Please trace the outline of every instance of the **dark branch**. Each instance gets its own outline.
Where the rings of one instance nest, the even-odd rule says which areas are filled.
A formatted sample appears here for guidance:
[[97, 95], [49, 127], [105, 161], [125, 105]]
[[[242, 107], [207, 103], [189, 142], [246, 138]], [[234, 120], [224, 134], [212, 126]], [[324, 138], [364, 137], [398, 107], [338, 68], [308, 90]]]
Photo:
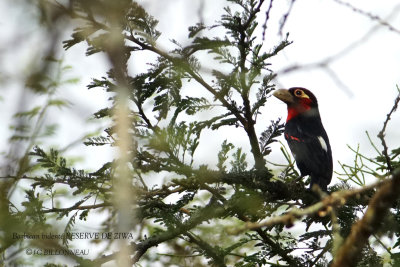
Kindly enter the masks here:
[[282, 35], [282, 32], [285, 25], [287, 21], [288, 17], [290, 14], [295, 1], [296, 0], [291, 0], [291, 3], [290, 3], [288, 11], [284, 14], [280, 23], [279, 32], [280, 35]]
[[58, 208], [46, 209], [42, 210], [43, 213], [62, 212], [67, 212], [75, 210], [88, 210], [106, 207], [113, 205], [110, 203], [105, 202], [103, 203], [96, 204], [90, 205], [83, 205], [85, 206], [75, 205], [68, 208]]
[[267, 28], [267, 24], [270, 17], [270, 12], [272, 8], [273, 2], [273, 0], [270, 0], [270, 4], [266, 12], [266, 16], [263, 26], [262, 25], [263, 30], [262, 34], [262, 38], [263, 42], [265, 40], [265, 36]]
[[390, 157], [388, 153], [388, 148], [385, 139], [385, 134], [386, 128], [388, 123], [391, 118], [391, 116], [397, 109], [398, 105], [400, 101], [400, 91], [398, 95], [396, 98], [393, 106], [391, 110], [387, 115], [382, 129], [377, 136], [381, 141], [383, 148], [384, 148], [382, 152], [386, 160], [389, 172], [392, 172], [393, 170]]
[[389, 30], [398, 33], [400, 33], [400, 30], [394, 27], [386, 21], [378, 16], [373, 14], [370, 12], [365, 11], [352, 5], [349, 3], [344, 2], [340, 0], [333, 0], [339, 4], [351, 9], [353, 12], [358, 13], [369, 18], [370, 19], [377, 22], [383, 26], [387, 27]]

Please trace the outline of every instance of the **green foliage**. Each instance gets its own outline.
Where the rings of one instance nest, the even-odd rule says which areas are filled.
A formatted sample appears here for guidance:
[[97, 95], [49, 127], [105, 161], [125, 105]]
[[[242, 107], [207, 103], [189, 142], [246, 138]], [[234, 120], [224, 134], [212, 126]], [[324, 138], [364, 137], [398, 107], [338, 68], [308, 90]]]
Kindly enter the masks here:
[[26, 201], [25, 201], [21, 203], [25, 208], [24, 214], [26, 218], [26, 223], [32, 224], [36, 227], [38, 227], [38, 229], [45, 224], [45, 218], [44, 214], [40, 212], [43, 208], [43, 201], [41, 201], [35, 193], [34, 190], [28, 190], [30, 191], [26, 191]]
[[[185, 265], [190, 260], [188, 265], [245, 266], [327, 266], [333, 256], [330, 252], [335, 245], [335, 233], [347, 238], [353, 224], [364, 211], [373, 192], [357, 198], [345, 199], [346, 205], [341, 204], [328, 216], [318, 216], [316, 212], [295, 218], [299, 227], [295, 230], [290, 229], [294, 222], [283, 221], [258, 229], [249, 229], [228, 235], [226, 223], [236, 230], [247, 224], [276, 218], [292, 210], [302, 209], [319, 201], [318, 197], [304, 188], [289, 152], [282, 145], [281, 150], [287, 164], [278, 178], [265, 166], [273, 144], [284, 131], [281, 119], [274, 120], [264, 130], [256, 127], [258, 116], [275, 88], [271, 59], [291, 44], [287, 35], [277, 44], [266, 49], [267, 42], [260, 42], [257, 37], [258, 19], [264, 1], [248, 0], [232, 0], [219, 21], [209, 27], [200, 22], [190, 28], [186, 47], [173, 40], [176, 48], [171, 51], [163, 51], [156, 42], [161, 33], [156, 29], [158, 23], [144, 8], [134, 1], [93, 1], [76, 0], [68, 6], [55, 5], [66, 16], [79, 19], [70, 40], [64, 41], [64, 49], [71, 49], [82, 41], [87, 43], [86, 55], [104, 52], [111, 60], [111, 68], [102, 78], [93, 78], [87, 89], [102, 88], [109, 96], [109, 105], [92, 114], [94, 119], [108, 118], [109, 123], [99, 135], [86, 137], [83, 142], [88, 149], [92, 146], [115, 147], [122, 138], [118, 129], [118, 97], [124, 87], [128, 89], [126, 96], [129, 108], [128, 140], [133, 140], [126, 149], [131, 158], [126, 167], [129, 193], [135, 197], [134, 203], [125, 203], [134, 214], [128, 224], [136, 239], [131, 244], [133, 263], [146, 265], [153, 260], [162, 261], [162, 255], [145, 252], [155, 249], [161, 243], [165, 244], [176, 265]], [[106, 218], [100, 226], [102, 232], [113, 232], [121, 219], [115, 203], [119, 158], [106, 162], [99, 162], [95, 154], [92, 158], [98, 165], [95, 171], [75, 168], [62, 149], [49, 148], [37, 140], [55, 133], [56, 125], [44, 125], [43, 118], [50, 108], [69, 108], [69, 101], [53, 97], [57, 88], [64, 83], [73, 84], [77, 79], [64, 79], [61, 74], [69, 69], [56, 60], [58, 67], [54, 79], [42, 73], [32, 75], [27, 83], [34, 91], [48, 96], [44, 104], [17, 113], [15, 117], [20, 123], [13, 127], [16, 133], [11, 141], [31, 141], [16, 175], [9, 175], [17, 184], [22, 178], [30, 181], [20, 212], [10, 201], [1, 212], [26, 224], [27, 230], [47, 230], [55, 223], [62, 225], [63, 238], [57, 242], [57, 246], [68, 247], [72, 240], [67, 234], [81, 225], [100, 208]], [[351, 190], [350, 184], [365, 185], [368, 175], [385, 179], [390, 172], [387, 166], [400, 167], [399, 148], [388, 151], [388, 156], [378, 150], [378, 157], [368, 159], [358, 149], [352, 149], [355, 154], [354, 166], [343, 164], [343, 184], [332, 187], [331, 191]], [[250, 148], [240, 147], [226, 136], [217, 155], [202, 134], [221, 135], [221, 127], [240, 133]], [[148, 68], [140, 73], [129, 74], [126, 63], [135, 62], [138, 53], [152, 53], [156, 57], [149, 57]], [[97, 266], [114, 259], [113, 255], [90, 260], [77, 256], [72, 258], [82, 266]], [[379, 264], [382, 256], [365, 249], [360, 266]], [[208, 151], [209, 158], [217, 161], [214, 165], [196, 158], [199, 147]], [[210, 72], [202, 68], [204, 54], [211, 54], [214, 63]], [[395, 204], [388, 222], [400, 222], [400, 204]], [[106, 245], [103, 254], [111, 254], [115, 240], [96, 240]], [[115, 47], [111, 44], [117, 34], [124, 39], [123, 47]], [[38, 124], [31, 125], [25, 121], [37, 119]], [[207, 37], [213, 35], [217, 28], [219, 37]], [[336, 233], [332, 230], [335, 225], [340, 229]], [[397, 231], [392, 235], [398, 239], [400, 235]], [[393, 260], [397, 261], [397, 254], [392, 254]], [[44, 248], [46, 244], [33, 244]], [[398, 240], [393, 248], [400, 246]]]
[[264, 131], [261, 133], [260, 140], [260, 146], [262, 153], [264, 156], [268, 155], [271, 151], [269, 145], [275, 142], [276, 142], [276, 138], [280, 136], [283, 133], [284, 129], [284, 124], [280, 123], [281, 119], [279, 117], [279, 119], [275, 121], [271, 121], [271, 125]]
[[228, 157], [228, 152], [234, 147], [232, 143], [228, 143], [227, 140], [223, 140], [225, 141], [221, 144], [221, 149], [219, 153], [218, 154], [218, 162], [217, 166], [219, 171], [223, 173], [226, 172], [226, 168], [225, 163], [227, 161]]
[[234, 172], [239, 172], [237, 173], [243, 172], [246, 170], [247, 166], [246, 154], [244, 153], [242, 153], [242, 149], [240, 148], [238, 148], [236, 152], [233, 155], [233, 159], [231, 162], [232, 167], [231, 171]]
[[113, 140], [109, 136], [107, 137], [101, 136], [98, 136], [94, 137], [88, 137], [86, 141], [83, 143], [87, 146], [98, 146], [111, 145], [113, 144]]

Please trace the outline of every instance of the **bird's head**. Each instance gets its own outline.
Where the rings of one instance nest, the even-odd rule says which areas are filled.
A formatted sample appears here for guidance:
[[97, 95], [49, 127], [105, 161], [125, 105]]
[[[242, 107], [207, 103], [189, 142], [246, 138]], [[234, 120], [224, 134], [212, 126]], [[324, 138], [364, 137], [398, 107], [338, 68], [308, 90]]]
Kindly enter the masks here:
[[289, 89], [281, 89], [274, 91], [273, 95], [279, 99], [287, 104], [288, 110], [288, 114], [287, 121], [301, 114], [312, 116], [313, 115], [319, 115], [318, 108], [318, 103], [316, 98], [313, 93], [307, 89], [299, 87], [294, 87]]

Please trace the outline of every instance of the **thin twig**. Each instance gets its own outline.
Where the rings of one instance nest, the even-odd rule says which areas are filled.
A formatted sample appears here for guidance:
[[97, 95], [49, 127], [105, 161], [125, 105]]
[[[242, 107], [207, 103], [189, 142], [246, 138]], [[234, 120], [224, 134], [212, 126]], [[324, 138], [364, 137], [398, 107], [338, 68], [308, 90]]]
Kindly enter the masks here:
[[350, 8], [353, 12], [358, 13], [372, 20], [377, 22], [382, 25], [388, 28], [389, 30], [400, 34], [400, 30], [394, 27], [385, 20], [376, 15], [375, 15], [370, 12], [365, 11], [352, 5], [349, 3], [344, 2], [340, 0], [334, 0], [334, 2], [335, 2], [346, 7]]
[[270, 12], [272, 8], [273, 2], [273, 0], [270, 0], [270, 4], [266, 12], [266, 17], [264, 23], [262, 27], [263, 31], [262, 34], [262, 38], [263, 42], [265, 40], [265, 36], [267, 28], [267, 23], [270, 17]]
[[297, 0], [291, 0], [291, 3], [290, 3], [288, 11], [284, 14], [280, 23], [279, 31], [279, 35], [282, 35], [283, 28], [285, 25], [287, 21], [288, 17], [290, 14], [295, 1]]
[[384, 156], [385, 157], [389, 173], [393, 171], [393, 168], [391, 164], [391, 160], [388, 153], [388, 147], [385, 140], [385, 134], [386, 128], [388, 123], [391, 118], [392, 114], [397, 110], [398, 105], [400, 101], [400, 91], [394, 102], [394, 104], [391, 110], [387, 115], [382, 129], [377, 136], [381, 141], [384, 149], [383, 149], [382, 153]]
[[85, 210], [101, 208], [109, 206], [111, 206], [111, 203], [103, 202], [105, 203], [100, 203], [98, 204], [81, 206], [79, 205], [75, 205], [68, 208], [58, 208], [46, 209], [42, 210], [43, 213], [62, 212], [66, 212], [74, 210]]

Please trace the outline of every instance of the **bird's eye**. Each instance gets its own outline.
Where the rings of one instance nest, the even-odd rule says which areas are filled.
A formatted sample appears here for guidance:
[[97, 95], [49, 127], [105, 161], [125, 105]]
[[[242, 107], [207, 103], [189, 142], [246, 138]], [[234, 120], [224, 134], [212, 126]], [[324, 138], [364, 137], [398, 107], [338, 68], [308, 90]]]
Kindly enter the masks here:
[[302, 90], [296, 90], [295, 93], [296, 96], [301, 96], [303, 94]]

